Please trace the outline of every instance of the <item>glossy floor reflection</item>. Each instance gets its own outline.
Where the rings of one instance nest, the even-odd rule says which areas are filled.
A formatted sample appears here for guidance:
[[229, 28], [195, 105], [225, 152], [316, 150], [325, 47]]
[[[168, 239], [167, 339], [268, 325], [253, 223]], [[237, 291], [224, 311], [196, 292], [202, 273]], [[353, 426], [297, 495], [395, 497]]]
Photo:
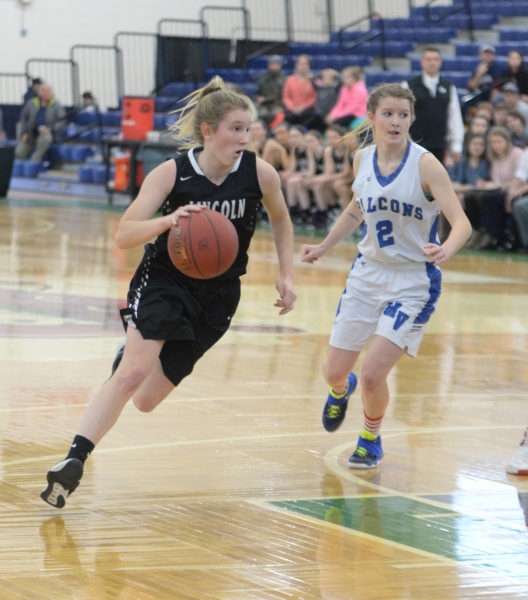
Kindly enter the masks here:
[[[0, 599], [255, 600], [396, 600], [526, 599], [528, 586], [528, 479], [505, 474], [505, 466], [528, 423], [528, 316], [528, 261], [504, 255], [462, 253], [444, 269], [444, 295], [428, 327], [418, 359], [403, 359], [390, 377], [392, 399], [383, 429], [385, 458], [380, 469], [361, 474], [345, 466], [362, 424], [358, 393], [354, 395], [345, 424], [334, 435], [323, 432], [319, 416], [327, 391], [320, 371], [336, 306], [356, 247], [346, 242], [314, 266], [295, 265], [299, 302], [293, 313], [280, 318], [274, 308], [276, 264], [270, 232], [261, 230], [252, 242], [250, 269], [244, 280], [242, 301], [230, 331], [161, 406], [148, 416], [127, 405], [120, 420], [89, 459], [82, 483], [62, 512], [47, 506], [39, 498], [48, 467], [63, 456], [90, 397], [107, 376], [122, 332], [118, 314], [141, 250], [117, 251], [111, 240], [121, 211], [72, 200], [13, 198], [0, 202], [0, 379]], [[297, 256], [304, 238], [296, 238]]]

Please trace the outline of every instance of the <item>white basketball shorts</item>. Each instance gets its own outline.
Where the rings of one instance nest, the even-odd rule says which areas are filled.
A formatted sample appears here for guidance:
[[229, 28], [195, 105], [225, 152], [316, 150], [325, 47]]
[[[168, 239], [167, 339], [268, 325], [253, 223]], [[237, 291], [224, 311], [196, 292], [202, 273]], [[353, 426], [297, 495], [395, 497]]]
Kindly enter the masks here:
[[406, 351], [409, 356], [416, 356], [424, 334], [424, 326], [434, 311], [441, 291], [441, 271], [429, 263], [382, 263], [369, 260], [360, 255], [356, 259], [348, 275], [345, 289], [340, 301], [330, 337], [330, 345], [344, 350], [360, 351], [373, 335], [382, 336]]

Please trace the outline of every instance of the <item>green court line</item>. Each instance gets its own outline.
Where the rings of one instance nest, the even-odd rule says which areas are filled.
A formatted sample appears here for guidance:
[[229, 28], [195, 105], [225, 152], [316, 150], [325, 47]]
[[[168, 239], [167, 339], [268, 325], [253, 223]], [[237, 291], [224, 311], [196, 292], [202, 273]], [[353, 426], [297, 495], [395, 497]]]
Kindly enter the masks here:
[[270, 502], [275, 506], [326, 522], [416, 549], [528, 582], [528, 532], [509, 526], [503, 522], [489, 521], [401, 496], [371, 496], [358, 498], [335, 498]]

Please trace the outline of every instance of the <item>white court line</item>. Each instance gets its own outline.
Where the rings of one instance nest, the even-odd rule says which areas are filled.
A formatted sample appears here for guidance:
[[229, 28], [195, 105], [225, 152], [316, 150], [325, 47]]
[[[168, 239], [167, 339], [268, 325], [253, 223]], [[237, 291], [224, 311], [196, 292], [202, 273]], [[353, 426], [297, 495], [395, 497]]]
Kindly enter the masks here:
[[[460, 392], [456, 393], [452, 392], [438, 393], [403, 393], [396, 396], [399, 399], [420, 397], [418, 398], [455, 398], [476, 399], [480, 400], [485, 399], [492, 399], [497, 397], [497, 390], [488, 392], [474, 392], [470, 393]], [[89, 401], [84, 403], [51, 405], [44, 406], [40, 405], [27, 404], [22, 406], [4, 407], [0, 407], [0, 414], [5, 413], [25, 411], [29, 410], [34, 411], [43, 411], [68, 408], [87, 408]], [[195, 402], [235, 401], [242, 400], [247, 400], [247, 395], [236, 397], [232, 396], [196, 397], [168, 398], [163, 401], [164, 406], [172, 404]], [[288, 399], [293, 399], [316, 400], [321, 399], [321, 394], [308, 395], [306, 394], [288, 394]], [[526, 392], [517, 392], [509, 391], [500, 393], [502, 397], [506, 396], [514, 398], [526, 398]], [[264, 400], [284, 400], [284, 394], [279, 394], [275, 395], [259, 395], [258, 398]], [[493, 428], [509, 427], [511, 426], [495, 426]], [[477, 426], [476, 429], [481, 428]]]

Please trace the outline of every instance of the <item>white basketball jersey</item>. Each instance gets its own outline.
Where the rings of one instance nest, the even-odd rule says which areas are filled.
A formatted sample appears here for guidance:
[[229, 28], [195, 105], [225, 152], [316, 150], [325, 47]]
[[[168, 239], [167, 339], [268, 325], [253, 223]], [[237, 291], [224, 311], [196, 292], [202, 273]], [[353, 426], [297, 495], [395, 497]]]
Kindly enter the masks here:
[[409, 142], [405, 156], [397, 169], [390, 176], [381, 176], [377, 164], [376, 144], [363, 149], [358, 172], [352, 187], [357, 202], [362, 212], [366, 226], [366, 231], [358, 246], [359, 252], [366, 257], [383, 263], [395, 263], [411, 261], [424, 262], [423, 248], [426, 243], [433, 242], [439, 243], [437, 232], [440, 209], [436, 201], [422, 190], [419, 172], [419, 160], [426, 150], [413, 142]]

